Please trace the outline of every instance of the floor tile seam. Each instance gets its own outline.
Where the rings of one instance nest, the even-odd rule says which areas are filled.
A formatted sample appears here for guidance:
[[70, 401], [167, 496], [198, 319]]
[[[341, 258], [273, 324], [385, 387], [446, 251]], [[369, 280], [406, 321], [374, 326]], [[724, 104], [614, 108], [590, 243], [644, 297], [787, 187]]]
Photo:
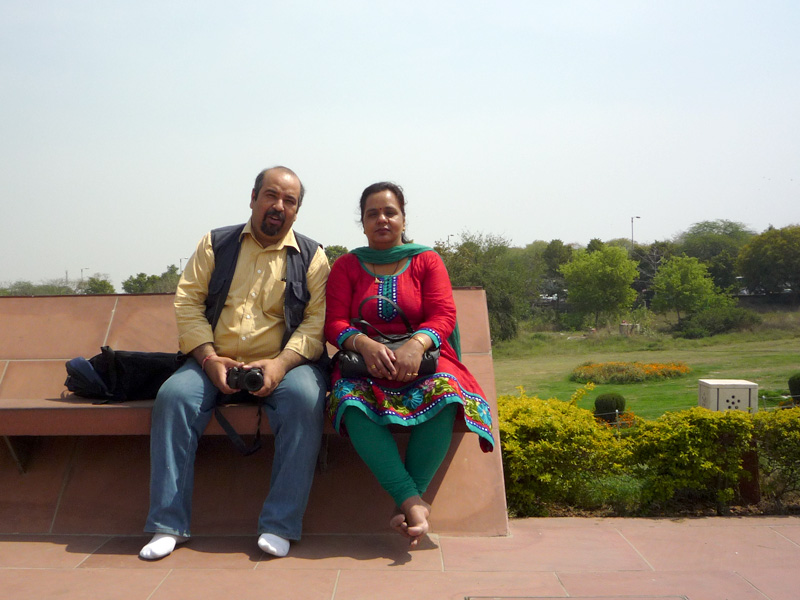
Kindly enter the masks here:
[[793, 539], [789, 538], [780, 531], [780, 527], [776, 527], [773, 526], [769, 527], [769, 528], [782, 538], [787, 541], [789, 542], [796, 547], [800, 548], [800, 544], [799, 544], [795, 541]]
[[745, 577], [736, 569], [713, 568], [701, 569], [663, 569], [652, 572], [648, 571], [630, 570], [607, 571], [590, 569], [576, 571], [566, 570], [555, 570], [560, 574], [573, 574], [578, 573], [588, 575], [599, 575], [611, 573], [623, 573], [632, 574], [641, 573], [650, 576], [668, 576], [704, 574], [709, 575], [733, 575], [738, 578]]
[[173, 569], [168, 569], [167, 571], [152, 591], [147, 597], [146, 600], [151, 600], [158, 591], [162, 585], [166, 582], [173, 572]]
[[87, 553], [84, 557], [74, 568], [81, 568], [83, 564], [93, 556], [103, 547], [111, 541], [114, 538], [110, 536], [106, 536], [104, 540], [97, 545], [94, 549]]
[[744, 574], [738, 571], [734, 570], [733, 573], [743, 581], [747, 584], [751, 586], [756, 592], [762, 595], [765, 600], [771, 600], [770, 596], [764, 592], [753, 582]]
[[[82, 572], [95, 571], [130, 571], [135, 569], [117, 566], [111, 567], [82, 567], [78, 568], [69, 566], [0, 566], [0, 572], [5, 571], [23, 570], [26, 571], [54, 571], [63, 572], [78, 571]], [[160, 571], [173, 570], [171, 569], [160, 569]]]
[[565, 584], [557, 571], [552, 571], [553, 575], [560, 587], [565, 597], [569, 597], [570, 595]]
[[[382, 572], [397, 572], [399, 569], [406, 573], [432, 573], [443, 572], [436, 568], [413, 568], [402, 565], [398, 566], [386, 565], [388, 566], [370, 567], [350, 567], [346, 566], [330, 567], [321, 567], [317, 568], [300, 566], [292, 567], [263, 567], [258, 571], [268, 571], [272, 572], [289, 571], [297, 571], [320, 572], [328, 571], [349, 572], [368, 572], [373, 573]], [[241, 570], [239, 569], [230, 569], [233, 570]]]
[[337, 570], [337, 574], [334, 581], [331, 597], [331, 600], [335, 600], [338, 589], [339, 581], [341, 574], [341, 570]]
[[544, 567], [542, 568], [512, 568], [504, 569], [488, 568], [484, 569], [476, 568], [450, 568], [445, 571], [447, 573], [494, 573], [505, 574], [534, 573], [538, 574], [547, 573], [607, 573], [653, 573], [652, 570], [645, 568], [636, 569], [632, 568], [628, 569], [622, 569], [616, 568], [588, 570], [583, 568], [577, 568], [573, 569], [567, 568], [560, 568]]
[[644, 555], [625, 535], [620, 529], [616, 528], [614, 529], [618, 535], [635, 552], [651, 571], [656, 571], [653, 565], [647, 559]]

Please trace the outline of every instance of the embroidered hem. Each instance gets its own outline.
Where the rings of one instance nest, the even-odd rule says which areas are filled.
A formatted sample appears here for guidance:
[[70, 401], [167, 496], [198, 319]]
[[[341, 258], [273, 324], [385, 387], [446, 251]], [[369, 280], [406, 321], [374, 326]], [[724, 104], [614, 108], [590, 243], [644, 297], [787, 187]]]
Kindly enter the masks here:
[[426, 421], [435, 416], [447, 404], [458, 403], [462, 405], [465, 423], [468, 429], [479, 436], [481, 448], [485, 451], [491, 451], [494, 446], [494, 439], [491, 432], [492, 418], [488, 402], [479, 395], [465, 390], [453, 375], [441, 372], [422, 377], [408, 385], [398, 388], [384, 387], [369, 378], [340, 378], [334, 385], [328, 400], [328, 412], [336, 429], [340, 434], [344, 434], [341, 419], [345, 407], [357, 406], [375, 422], [384, 425], [393, 424], [412, 426]]

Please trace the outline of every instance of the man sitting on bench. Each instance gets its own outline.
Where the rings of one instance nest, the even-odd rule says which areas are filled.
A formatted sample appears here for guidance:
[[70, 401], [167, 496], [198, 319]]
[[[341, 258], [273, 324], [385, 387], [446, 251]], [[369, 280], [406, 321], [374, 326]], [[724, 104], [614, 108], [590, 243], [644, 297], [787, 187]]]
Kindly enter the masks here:
[[297, 174], [285, 167], [275, 167], [259, 173], [251, 194], [251, 218], [243, 225], [218, 229], [204, 236], [185, 268], [175, 298], [180, 348], [192, 357], [162, 386], [152, 412], [150, 507], [145, 530], [156, 535], [140, 550], [140, 557], [147, 560], [162, 559], [189, 538], [195, 455], [199, 438], [210, 420], [219, 396], [245, 390], [262, 401], [275, 437], [275, 452], [269, 492], [258, 520], [258, 546], [273, 556], [286, 556], [291, 541], [300, 539], [303, 519], [322, 437], [326, 380], [315, 362], [324, 351], [325, 286], [330, 269], [321, 245], [291, 230], [305, 193]]

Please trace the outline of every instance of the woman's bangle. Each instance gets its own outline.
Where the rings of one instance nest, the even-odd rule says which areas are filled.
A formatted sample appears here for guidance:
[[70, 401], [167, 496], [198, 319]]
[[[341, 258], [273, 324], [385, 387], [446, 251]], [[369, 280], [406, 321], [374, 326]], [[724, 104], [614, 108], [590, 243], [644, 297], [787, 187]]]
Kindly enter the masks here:
[[427, 350], [427, 345], [424, 340], [422, 335], [416, 335], [411, 338], [418, 342], [419, 342], [422, 347], [423, 351]]
[[210, 354], [206, 356], [202, 359], [201, 366], [201, 370], [205, 371], [205, 365], [208, 360], [217, 356], [216, 354]]
[[359, 337], [359, 336], [363, 336], [366, 334], [359, 332], [353, 337], [352, 342], [353, 350], [360, 353], [360, 351], [358, 350], [356, 342]]

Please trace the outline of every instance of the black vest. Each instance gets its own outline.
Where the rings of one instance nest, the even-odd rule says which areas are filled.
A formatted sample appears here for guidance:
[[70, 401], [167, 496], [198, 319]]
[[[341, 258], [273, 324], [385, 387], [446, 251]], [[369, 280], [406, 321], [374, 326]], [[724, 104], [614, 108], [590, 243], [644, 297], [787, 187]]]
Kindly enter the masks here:
[[[303, 320], [305, 309], [310, 299], [307, 283], [307, 272], [313, 256], [321, 245], [310, 238], [294, 232], [300, 251], [290, 246], [286, 246], [287, 256], [285, 299], [284, 306], [284, 315], [286, 327], [282, 342], [283, 349], [291, 336]], [[215, 256], [215, 269], [210, 278], [205, 315], [214, 330], [227, 298], [237, 262], [241, 244], [239, 239], [245, 225], [241, 224], [214, 229], [211, 233], [212, 248]]]

